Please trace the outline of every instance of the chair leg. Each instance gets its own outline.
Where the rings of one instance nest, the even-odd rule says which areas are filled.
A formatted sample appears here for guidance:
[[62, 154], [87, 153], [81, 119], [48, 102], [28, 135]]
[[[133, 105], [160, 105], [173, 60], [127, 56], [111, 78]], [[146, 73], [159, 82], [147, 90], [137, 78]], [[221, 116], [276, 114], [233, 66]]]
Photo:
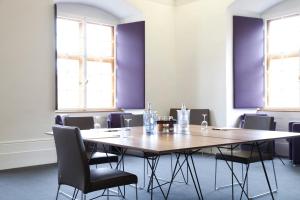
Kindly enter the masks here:
[[81, 200], [86, 200], [86, 196], [82, 191], [81, 196]]
[[[274, 162], [272, 159], [272, 164], [274, 176], [275, 182], [275, 188], [276, 189], [272, 190], [272, 194], [277, 192], [278, 190], [277, 178], [274, 164]], [[258, 194], [254, 196], [250, 197], [250, 194], [249, 196], [251, 200], [252, 199], [253, 199], [261, 197], [266, 195], [271, 194], [270, 191], [265, 192], [260, 194]], [[248, 177], [247, 179], [247, 186], [248, 184]], [[249, 194], [249, 192], [249, 191], [246, 192]], [[247, 189], [248, 190], [248, 187]]]
[[274, 160], [272, 160], [272, 164], [274, 176], [276, 188], [277, 191], [278, 189], [277, 177], [275, 169]]
[[57, 193], [56, 196], [56, 200], [58, 199], [59, 192], [60, 190], [60, 186], [62, 185], [58, 185]]
[[75, 199], [75, 194], [76, 196], [77, 189], [75, 188], [72, 196], [72, 200]]
[[214, 186], [215, 190], [217, 190], [217, 161], [219, 160], [215, 159], [215, 173]]
[[136, 182], [136, 188], [135, 186], [136, 194], [136, 200], [138, 200], [138, 186]]
[[144, 164], [143, 169], [143, 188], [145, 188], [146, 176], [146, 172], [145, 167], [146, 169], [146, 163], [145, 165], [146, 161], [146, 160], [144, 157], [143, 161], [144, 160], [143, 166]]

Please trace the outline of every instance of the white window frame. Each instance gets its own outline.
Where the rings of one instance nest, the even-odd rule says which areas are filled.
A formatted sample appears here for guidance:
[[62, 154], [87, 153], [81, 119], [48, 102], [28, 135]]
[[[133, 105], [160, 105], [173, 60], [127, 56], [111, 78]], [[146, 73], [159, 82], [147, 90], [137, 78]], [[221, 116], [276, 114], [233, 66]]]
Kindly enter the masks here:
[[[58, 83], [56, 79], [56, 112], [70, 112], [103, 111], [112, 111], [116, 110], [116, 75], [115, 44], [115, 26], [101, 23], [95, 21], [84, 17], [77, 18], [62, 16], [57, 16], [57, 19], [73, 20], [79, 22], [82, 27], [81, 28], [82, 39], [81, 44], [83, 49], [83, 53], [78, 55], [59, 54], [58, 51], [56, 57], [56, 61], [62, 58], [74, 60], [78, 60], [80, 64], [80, 71], [82, 71], [81, 83], [79, 84], [84, 84], [83, 89], [84, 93], [80, 93], [84, 96], [79, 99], [83, 100], [81, 108], [76, 108], [72, 109], [66, 108], [58, 108]], [[113, 72], [112, 75], [112, 107], [98, 108], [87, 108], [87, 61], [98, 61], [106, 63], [111, 63]], [[112, 28], [112, 57], [97, 57], [87, 56], [86, 39], [87, 41], [86, 34], [86, 23], [101, 25], [102, 26], [108, 26]], [[57, 69], [56, 71], [56, 77], [57, 75]]]

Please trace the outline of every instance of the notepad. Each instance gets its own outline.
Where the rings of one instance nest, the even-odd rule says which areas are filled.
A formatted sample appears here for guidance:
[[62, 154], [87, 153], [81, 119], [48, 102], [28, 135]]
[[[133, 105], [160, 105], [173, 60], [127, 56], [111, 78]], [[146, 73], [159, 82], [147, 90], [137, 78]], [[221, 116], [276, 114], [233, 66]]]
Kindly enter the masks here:
[[83, 138], [86, 139], [96, 139], [111, 138], [115, 138], [120, 137], [120, 131], [122, 130], [117, 130], [101, 129], [92, 129], [90, 130], [82, 130], [81, 133]]
[[231, 130], [237, 130], [242, 128], [228, 127], [215, 127], [211, 129], [214, 130], [224, 130], [222, 131]]
[[120, 137], [120, 134], [103, 132], [104, 133], [86, 133], [82, 134], [83, 138], [86, 139], [97, 139], [112, 138], [116, 138]]

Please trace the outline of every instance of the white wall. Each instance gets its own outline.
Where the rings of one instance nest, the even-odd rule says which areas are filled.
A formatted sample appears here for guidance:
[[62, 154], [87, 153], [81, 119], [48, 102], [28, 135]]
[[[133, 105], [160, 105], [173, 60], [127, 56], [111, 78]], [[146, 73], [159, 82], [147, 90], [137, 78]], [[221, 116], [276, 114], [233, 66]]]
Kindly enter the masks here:
[[184, 1], [177, 1], [178, 6], [176, 7], [175, 22], [175, 30], [177, 75], [176, 77], [179, 94], [176, 99], [178, 104], [185, 101], [188, 107], [201, 108], [209, 108], [211, 111], [211, 118], [212, 124], [220, 126], [226, 125], [226, 67], [226, 33], [229, 20], [227, 17], [227, 8], [233, 0], [199, 0], [197, 1], [189, 1], [185, 4]]
[[1, 46], [0, 51], [0, 78], [1, 82], [0, 87], [1, 100], [0, 109], [0, 169], [30, 165], [47, 163], [55, 160], [55, 153], [52, 139], [50, 139], [42, 133], [50, 129], [53, 119], [54, 99], [54, 19], [53, 4], [51, 0], [30, 0], [22, 1], [2, 0], [0, 3], [0, 15], [1, 33], [0, 42]]
[[139, 10], [142, 12], [145, 18], [145, 45], [146, 59], [145, 57], [146, 67], [145, 71], [146, 79], [146, 102], [149, 101], [152, 103], [154, 109], [163, 115], [168, 114], [171, 106], [178, 106], [181, 104], [176, 104], [175, 97], [178, 97], [180, 93], [176, 86], [175, 68], [176, 64], [175, 57], [175, 45], [174, 22], [174, 6], [166, 3], [160, 4], [155, 1], [143, 0], [127, 0], [131, 3]]

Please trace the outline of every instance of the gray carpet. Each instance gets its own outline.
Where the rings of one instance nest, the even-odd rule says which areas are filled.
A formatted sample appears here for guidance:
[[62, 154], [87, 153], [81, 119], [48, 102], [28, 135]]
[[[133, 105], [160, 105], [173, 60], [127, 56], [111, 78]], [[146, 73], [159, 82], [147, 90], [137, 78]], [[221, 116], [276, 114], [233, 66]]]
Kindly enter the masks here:
[[[56, 165], [40, 166], [10, 170], [0, 171], [0, 200], [46, 200], [55, 199], [57, 184], [57, 169]], [[294, 167], [286, 160], [287, 165], [285, 166], [277, 159], [275, 159], [275, 165], [277, 172], [279, 190], [275, 197], [276, 199], [289, 200], [295, 200], [300, 199], [300, 167]], [[231, 188], [214, 191], [214, 157], [205, 155], [197, 155], [195, 159], [199, 177], [205, 199], [210, 200], [218, 200], [231, 199]], [[255, 194], [267, 190], [267, 186], [262, 169], [260, 164], [253, 164], [250, 168], [250, 176], [249, 189], [251, 194]], [[197, 199], [196, 193], [191, 183], [191, 179], [189, 179], [190, 185], [175, 183], [172, 187], [169, 199], [176, 200], [188, 200]], [[126, 170], [134, 173], [139, 176], [139, 184], [142, 185], [143, 181], [142, 171], [143, 165], [143, 160], [138, 158], [128, 156], [125, 160], [126, 164]], [[226, 184], [231, 182], [230, 173], [224, 162], [220, 162], [218, 174], [218, 185]], [[159, 165], [158, 173], [160, 177], [166, 178], [170, 177], [170, 157], [162, 157]], [[127, 199], [134, 199], [135, 195], [133, 187], [127, 187], [126, 194]], [[150, 195], [144, 190], [139, 190], [139, 199], [150, 199]], [[267, 162], [266, 165], [271, 178], [272, 186], [274, 183], [271, 162]], [[155, 199], [163, 199], [159, 190], [155, 190], [154, 195]], [[240, 191], [238, 187], [235, 187], [236, 194], [236, 198], [239, 199]], [[64, 186], [63, 190], [70, 193], [72, 192], [71, 188]], [[271, 199], [269, 195], [258, 199], [264, 200]], [[236, 171], [240, 172], [240, 165], [236, 165]], [[92, 197], [100, 193], [89, 194], [88, 197]], [[60, 195], [61, 200], [68, 199]], [[183, 179], [179, 175], [176, 180]], [[105, 196], [99, 199], [106, 199]], [[114, 200], [119, 198], [110, 198]]]

